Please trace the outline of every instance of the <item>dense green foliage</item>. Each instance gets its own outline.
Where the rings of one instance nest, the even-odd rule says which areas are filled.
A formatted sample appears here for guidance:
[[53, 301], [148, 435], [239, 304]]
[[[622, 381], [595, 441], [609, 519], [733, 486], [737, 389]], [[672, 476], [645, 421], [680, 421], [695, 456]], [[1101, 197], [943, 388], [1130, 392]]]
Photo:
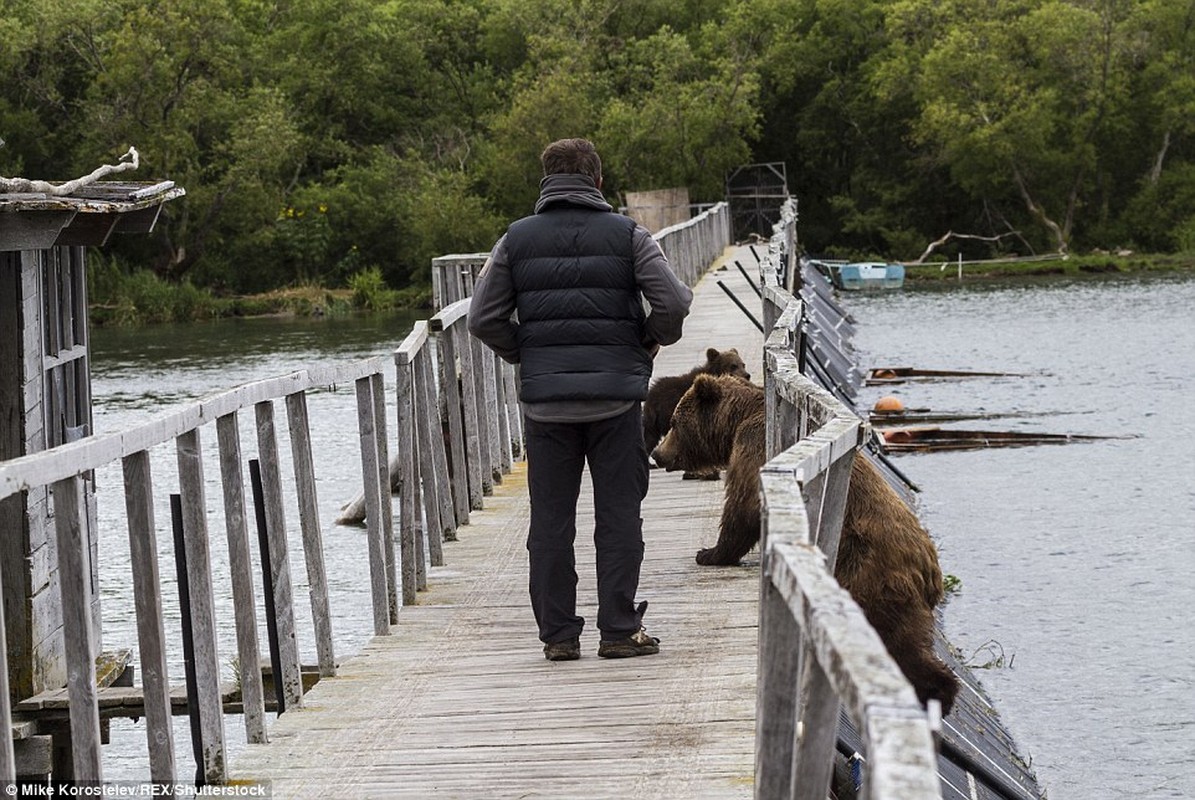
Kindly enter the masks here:
[[801, 202], [801, 237], [811, 251], [913, 259], [949, 231], [975, 238], [952, 238], [936, 252], [944, 255], [1135, 249], [1168, 252], [1195, 249], [1195, 0], [342, 0], [0, 0], [0, 175], [57, 180], [76, 177], [136, 146], [143, 156], [137, 179], [171, 178], [188, 192], [168, 206], [153, 236], [128, 238], [109, 250], [118, 265], [147, 265], [162, 280], [236, 294], [294, 285], [352, 286], [361, 302], [381, 302], [385, 289], [426, 287], [432, 255], [487, 249], [506, 222], [527, 212], [538, 191], [538, 153], [549, 139], [580, 135], [594, 139], [605, 159], [607, 196], [618, 206], [624, 191], [686, 186], [695, 202], [720, 200], [727, 170], [749, 162], [785, 161], [790, 189]]

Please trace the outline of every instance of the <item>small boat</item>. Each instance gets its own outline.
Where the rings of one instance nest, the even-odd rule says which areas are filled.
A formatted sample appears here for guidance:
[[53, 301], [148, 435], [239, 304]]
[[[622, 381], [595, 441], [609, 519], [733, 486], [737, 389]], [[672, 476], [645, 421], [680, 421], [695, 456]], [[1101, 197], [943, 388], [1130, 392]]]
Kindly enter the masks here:
[[903, 286], [905, 275], [905, 267], [897, 263], [873, 262], [853, 262], [817, 261], [813, 262], [827, 272], [834, 286], [841, 290], [898, 289]]

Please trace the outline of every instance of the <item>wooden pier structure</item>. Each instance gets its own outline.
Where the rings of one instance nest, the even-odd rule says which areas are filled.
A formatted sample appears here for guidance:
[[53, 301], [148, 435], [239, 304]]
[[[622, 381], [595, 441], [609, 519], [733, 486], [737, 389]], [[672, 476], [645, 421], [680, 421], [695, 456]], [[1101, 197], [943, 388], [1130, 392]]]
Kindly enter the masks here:
[[[644, 625], [662, 640], [659, 655], [625, 660], [598, 659], [596, 630], [585, 631], [579, 662], [547, 662], [543, 657], [526, 595], [528, 510], [513, 372], [465, 332], [471, 283], [485, 256], [446, 256], [433, 262], [436, 315], [417, 324], [394, 353], [354, 363], [320, 366], [230, 389], [113, 435], [87, 437], [49, 451], [0, 462], [0, 499], [48, 491], [59, 556], [80, 576], [93, 564], [80, 529], [82, 483], [91, 470], [121, 461], [135, 594], [141, 686], [97, 686], [89, 582], [63, 581], [68, 687], [24, 697], [0, 693], [0, 782], [45, 773], [27, 766], [52, 743], [55, 778], [102, 782], [102, 721], [118, 715], [145, 719], [149, 780], [166, 784], [182, 780], [169, 716], [189, 712], [200, 781], [268, 784], [272, 797], [627, 798], [826, 798], [835, 765], [855, 768], [839, 796], [893, 800], [1034, 798], [1040, 795], [993, 716], [964, 697], [945, 727], [924, 709], [851, 598], [831, 577], [851, 461], [870, 443], [870, 429], [835, 392], [807, 377], [809, 357], [842, 378], [830, 353], [837, 328], [817, 331], [815, 301], [798, 290], [794, 204], [788, 203], [771, 241], [733, 248], [725, 204], [655, 235], [677, 271], [696, 293], [683, 340], [658, 354], [656, 375], [679, 374], [704, 360], [705, 349], [737, 347], [768, 397], [770, 463], [763, 468], [763, 545], [737, 568], [701, 568], [693, 555], [716, 540], [723, 486], [653, 470], [644, 515], [646, 554], [638, 598], [650, 602]], [[312, 449], [306, 393], [335, 383], [355, 387], [374, 638], [352, 656], [333, 652], [324, 550], [333, 545], [319, 523], [318, 459]], [[173, 495], [176, 569], [191, 591], [180, 631], [164, 628], [157, 544], [165, 492]], [[586, 535], [593, 500], [586, 484], [578, 515], [579, 614], [595, 617], [593, 553]], [[318, 666], [300, 666], [291, 572], [306, 569]], [[216, 438], [222, 515], [209, 510], [201, 435]], [[250, 572], [266, 573], [269, 658], [263, 656]], [[216, 629], [234, 626], [239, 670], [234, 683], [222, 668]], [[229, 575], [213, 569], [208, 516], [223, 519]], [[190, 665], [186, 676], [167, 675], [166, 643], [182, 636]], [[240, 714], [248, 746], [230, 760], [226, 743], [229, 712]], [[178, 477], [151, 470], [150, 448], [174, 446]], [[262, 552], [255, 567], [247, 542], [255, 509]], [[232, 595], [233, 619], [216, 619], [216, 592]], [[289, 439], [289, 473], [278, 449]], [[390, 391], [398, 414], [386, 420]], [[242, 445], [242, 422], [254, 430]]]

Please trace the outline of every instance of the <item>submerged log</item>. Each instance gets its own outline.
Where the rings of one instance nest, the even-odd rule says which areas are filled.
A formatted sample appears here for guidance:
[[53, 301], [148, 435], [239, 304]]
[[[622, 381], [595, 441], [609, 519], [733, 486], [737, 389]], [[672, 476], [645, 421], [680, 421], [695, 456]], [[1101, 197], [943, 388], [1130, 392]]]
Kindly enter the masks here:
[[[365, 521], [365, 499], [363, 491], [359, 491], [350, 501], [343, 506], [336, 520], [336, 524], [347, 525], [363, 525]], [[398, 455], [393, 455], [389, 461], [390, 487], [392, 492], [397, 491], [399, 482], [398, 461]]]

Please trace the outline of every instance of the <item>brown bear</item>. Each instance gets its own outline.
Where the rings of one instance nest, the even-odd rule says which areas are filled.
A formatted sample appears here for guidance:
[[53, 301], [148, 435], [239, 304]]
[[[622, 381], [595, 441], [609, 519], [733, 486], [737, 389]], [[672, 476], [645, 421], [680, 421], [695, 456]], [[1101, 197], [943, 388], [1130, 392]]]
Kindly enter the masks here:
[[[674, 409], [681, 398], [699, 374], [735, 376], [749, 381], [751, 377], [743, 360], [736, 349], [721, 351], [710, 347], [706, 352], [707, 361], [683, 375], [659, 377], [652, 382], [643, 406], [643, 420], [645, 450], [650, 454], [669, 430]], [[718, 471], [714, 469], [691, 474], [686, 472], [686, 477], [718, 478]]]
[[[934, 608], [943, 597], [943, 581], [935, 546], [915, 516], [862, 452], [853, 462], [835, 573], [840, 584], [853, 596], [924, 704], [930, 698], [940, 701], [943, 714], [949, 713], [959, 687], [958, 678], [933, 654]], [[675, 409], [670, 432], [652, 453], [657, 463], [669, 470], [699, 470], [717, 466], [727, 468], [725, 496], [719, 537], [715, 546], [696, 553], [699, 565], [734, 565], [760, 541], [760, 467], [765, 463], [766, 441], [765, 400], [762, 388], [734, 379], [699, 376]]]

